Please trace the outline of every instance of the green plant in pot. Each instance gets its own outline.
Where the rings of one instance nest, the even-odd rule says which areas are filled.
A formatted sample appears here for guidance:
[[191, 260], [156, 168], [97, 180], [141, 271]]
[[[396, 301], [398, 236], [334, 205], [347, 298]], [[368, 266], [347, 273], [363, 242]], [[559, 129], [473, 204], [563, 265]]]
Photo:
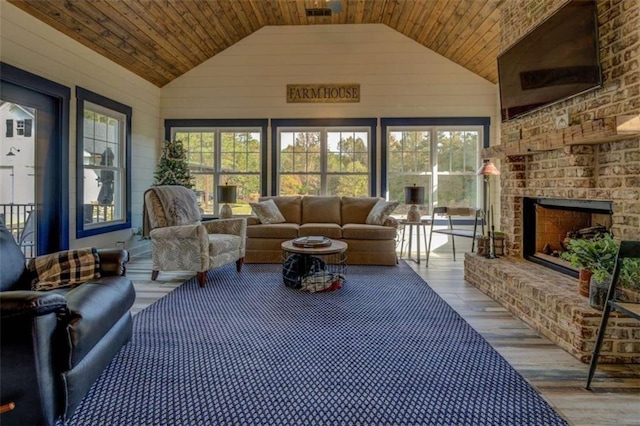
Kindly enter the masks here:
[[617, 253], [617, 244], [610, 234], [605, 234], [601, 237], [590, 239], [574, 239], [570, 240], [566, 247], [568, 250], [561, 254], [561, 258], [568, 261], [571, 265], [581, 270], [580, 275], [580, 294], [586, 297], [589, 296], [590, 277], [595, 271], [608, 270], [612, 271], [615, 261], [615, 257]]
[[[614, 268], [619, 244], [608, 233], [604, 237], [593, 240], [570, 240], [567, 251], [560, 256], [576, 267], [587, 267], [592, 273], [589, 295], [591, 306], [597, 309], [603, 309]], [[621, 268], [618, 289], [625, 288], [635, 291], [640, 290], [640, 259], [624, 259]]]

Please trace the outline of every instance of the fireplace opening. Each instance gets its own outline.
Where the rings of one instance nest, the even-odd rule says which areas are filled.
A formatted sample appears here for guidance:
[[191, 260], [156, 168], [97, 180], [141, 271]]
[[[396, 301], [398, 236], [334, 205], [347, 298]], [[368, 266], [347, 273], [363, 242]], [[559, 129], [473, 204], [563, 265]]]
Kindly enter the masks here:
[[523, 198], [523, 257], [526, 259], [574, 277], [578, 277], [578, 270], [560, 257], [569, 239], [574, 238], [593, 238], [609, 231], [612, 225], [612, 202], [608, 201], [532, 198]]

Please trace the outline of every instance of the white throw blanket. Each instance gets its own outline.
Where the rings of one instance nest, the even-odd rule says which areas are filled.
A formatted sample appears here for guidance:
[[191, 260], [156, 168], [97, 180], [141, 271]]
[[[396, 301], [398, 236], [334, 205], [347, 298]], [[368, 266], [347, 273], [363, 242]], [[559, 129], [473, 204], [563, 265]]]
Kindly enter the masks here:
[[[201, 214], [195, 193], [190, 189], [176, 185], [164, 185], [150, 188], [149, 191], [155, 192], [162, 205], [168, 226], [178, 226], [198, 223], [201, 219]], [[145, 235], [150, 231], [147, 221], [149, 213], [145, 211]], [[145, 210], [147, 207], [145, 202]]]

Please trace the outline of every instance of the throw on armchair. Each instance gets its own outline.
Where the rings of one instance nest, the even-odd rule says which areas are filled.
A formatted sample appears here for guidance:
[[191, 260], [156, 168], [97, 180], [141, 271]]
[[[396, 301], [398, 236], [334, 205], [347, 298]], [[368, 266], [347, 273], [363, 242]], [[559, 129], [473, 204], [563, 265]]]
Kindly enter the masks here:
[[152, 281], [157, 278], [159, 271], [196, 271], [200, 286], [204, 288], [207, 271], [235, 261], [238, 272], [241, 270], [245, 253], [246, 219], [237, 218], [209, 221], [202, 223], [196, 195], [192, 190], [182, 186], [167, 185], [151, 187], [144, 193], [144, 208], [145, 212], [144, 233], [152, 239]]
[[[0, 361], [0, 425], [51, 425], [58, 419], [68, 420], [82, 399], [121, 347], [129, 341], [132, 335], [132, 319], [130, 309], [135, 300], [135, 291], [131, 280], [125, 276], [125, 265], [128, 259], [128, 252], [118, 249], [96, 250], [99, 261], [99, 276], [92, 271], [93, 278], [75, 272], [66, 274], [67, 279], [76, 278], [76, 286], [31, 291], [35, 271], [25, 268], [25, 257], [13, 237], [0, 221], [0, 338], [1, 342]], [[42, 273], [62, 274], [69, 262], [66, 251], [36, 258], [33, 262], [43, 268]], [[42, 288], [52, 288], [40, 282]]]

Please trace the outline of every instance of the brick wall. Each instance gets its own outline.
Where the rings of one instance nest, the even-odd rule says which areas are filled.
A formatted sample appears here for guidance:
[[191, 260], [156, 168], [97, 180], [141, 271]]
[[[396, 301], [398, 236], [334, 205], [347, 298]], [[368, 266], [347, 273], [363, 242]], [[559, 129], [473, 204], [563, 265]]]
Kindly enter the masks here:
[[[522, 259], [523, 197], [553, 198], [612, 201], [612, 229], [615, 238], [640, 240], [640, 138], [635, 137], [589, 145], [565, 145], [563, 140], [551, 150], [518, 156], [520, 141], [513, 142], [506, 136], [519, 133], [521, 138], [531, 140], [545, 137], [555, 132], [555, 117], [568, 113], [570, 125], [588, 128], [592, 120], [611, 122], [618, 115], [640, 114], [640, 0], [597, 0], [601, 59], [603, 71], [603, 87], [502, 124], [500, 133], [504, 146], [490, 148], [486, 154], [500, 154], [500, 227], [507, 235], [508, 258], [488, 259], [472, 254], [465, 256], [465, 279], [583, 362], [590, 358], [601, 315], [599, 311], [589, 308], [588, 299], [578, 294], [578, 280]], [[563, 0], [508, 0], [501, 5], [501, 47], [503, 51], [567, 2]], [[640, 363], [640, 324], [617, 314], [610, 320], [600, 362]], [[626, 298], [639, 302], [640, 293], [625, 290]], [[578, 139], [583, 134], [576, 131]]]
[[[582, 362], [589, 362], [593, 351], [602, 313], [588, 306], [588, 299], [579, 295], [577, 280], [528, 261], [511, 258], [500, 258], [498, 261], [468, 253], [465, 256], [465, 279], [552, 341]], [[599, 360], [600, 363], [640, 363], [640, 324], [614, 311], [609, 321]]]
[[[634, 137], [627, 140], [589, 145], [575, 145], [525, 156], [509, 156], [501, 159], [501, 229], [509, 235], [507, 245], [510, 255], [521, 257], [522, 225], [522, 197], [613, 200], [613, 233], [617, 239], [640, 239], [640, 138]], [[604, 87], [542, 109], [524, 117], [501, 124], [501, 139], [508, 149], [507, 134], [519, 131], [522, 138], [533, 138], [555, 130], [555, 117], [568, 112], [570, 123], [577, 124], [599, 119], [612, 119], [619, 115], [636, 114], [640, 112], [640, 13], [640, 3], [636, 0], [597, 0], [600, 44]], [[501, 9], [501, 46], [503, 51], [567, 2], [564, 0], [505, 1]]]

